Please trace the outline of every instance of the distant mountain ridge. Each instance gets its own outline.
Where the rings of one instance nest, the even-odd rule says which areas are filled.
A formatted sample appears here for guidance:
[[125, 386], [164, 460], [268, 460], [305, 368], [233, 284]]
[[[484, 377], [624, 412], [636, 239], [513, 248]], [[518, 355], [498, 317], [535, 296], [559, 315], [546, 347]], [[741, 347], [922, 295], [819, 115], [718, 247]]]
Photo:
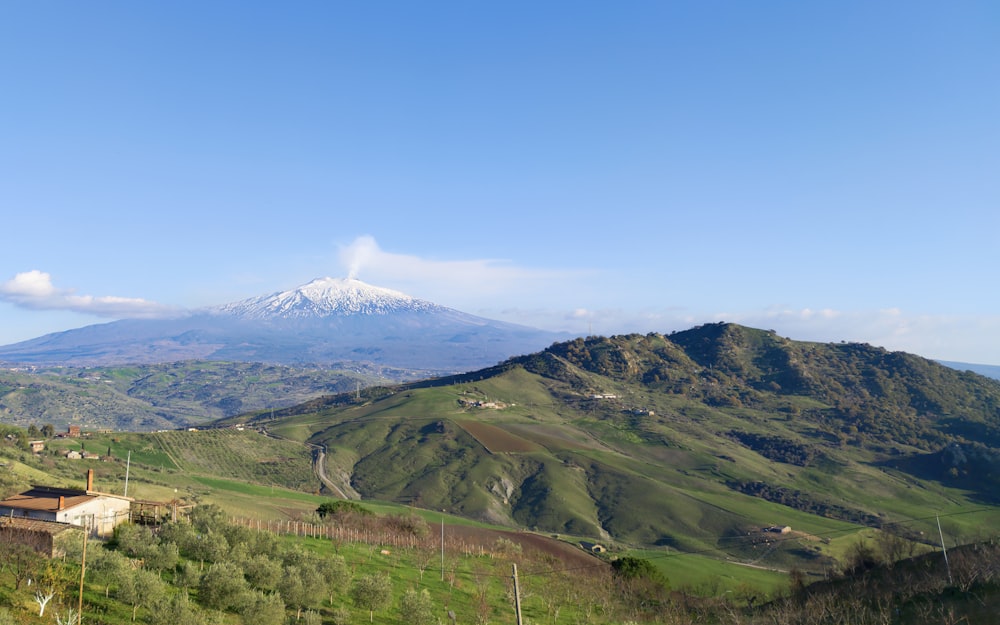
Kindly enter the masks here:
[[968, 363], [949, 361], [937, 361], [941, 364], [960, 371], [970, 371], [992, 378], [1000, 380], [1000, 365], [988, 365], [984, 364]]
[[77, 366], [107, 366], [162, 363], [196, 359], [270, 363], [291, 366], [327, 366], [358, 362], [437, 373], [454, 373], [488, 366], [514, 355], [533, 352], [569, 335], [483, 318], [353, 279], [319, 278], [297, 288], [196, 311], [177, 319], [128, 319], [51, 334], [0, 348], [0, 361], [23, 364]]

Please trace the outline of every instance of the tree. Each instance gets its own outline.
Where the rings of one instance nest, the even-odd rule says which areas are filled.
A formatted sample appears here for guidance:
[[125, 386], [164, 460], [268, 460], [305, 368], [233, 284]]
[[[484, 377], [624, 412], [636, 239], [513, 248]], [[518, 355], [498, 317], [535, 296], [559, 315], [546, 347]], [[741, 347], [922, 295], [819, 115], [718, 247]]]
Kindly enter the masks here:
[[79, 614], [72, 608], [68, 608], [64, 614], [56, 614], [55, 617], [57, 625], [76, 625], [79, 621]]
[[351, 513], [363, 516], [369, 516], [374, 513], [367, 508], [355, 502], [346, 500], [337, 500], [330, 502], [325, 502], [316, 509], [316, 513], [323, 519], [342, 513]]
[[410, 588], [404, 592], [401, 598], [399, 608], [402, 619], [409, 624], [414, 625], [435, 625], [438, 621], [434, 614], [433, 603], [427, 589], [417, 590]]
[[155, 546], [154, 538], [151, 530], [147, 527], [130, 523], [124, 523], [115, 527], [111, 543], [116, 549], [129, 557], [136, 558], [143, 558], [151, 546]]
[[351, 574], [344, 557], [339, 555], [334, 555], [329, 557], [325, 560], [323, 573], [326, 580], [330, 603], [333, 604], [335, 596], [345, 587], [350, 580]]
[[281, 579], [278, 585], [278, 589], [281, 595], [288, 604], [296, 608], [296, 617], [299, 618], [303, 609], [321, 600], [325, 593], [326, 587], [325, 581], [315, 562], [303, 561], [296, 565], [285, 565]]
[[370, 612], [370, 622], [373, 622], [373, 612], [386, 607], [391, 599], [391, 580], [387, 574], [369, 574], [361, 576], [357, 579], [351, 589], [351, 596], [355, 605]]
[[257, 625], [283, 625], [285, 621], [285, 604], [282, 600], [282, 596], [273, 592], [266, 593], [258, 590], [251, 590], [245, 598], [240, 611], [245, 623], [253, 623]]
[[664, 575], [649, 560], [626, 556], [613, 561], [612, 565], [613, 577], [618, 588], [619, 596], [625, 601], [633, 604], [636, 608], [651, 609], [662, 604], [665, 600], [669, 584]]
[[9, 570], [15, 582], [15, 590], [20, 590], [22, 584], [29, 578], [33, 578], [43, 565], [42, 558], [30, 546], [17, 542], [13, 535], [15, 531], [9, 531], [5, 533], [5, 540], [0, 541], [0, 561], [3, 569]]
[[91, 577], [103, 582], [105, 586], [105, 596], [109, 595], [111, 585], [117, 582], [124, 573], [131, 570], [128, 559], [119, 552], [102, 549], [98, 549], [93, 551], [94, 555], [87, 563], [87, 572]]
[[144, 562], [144, 566], [161, 574], [162, 571], [175, 569], [179, 561], [179, 551], [177, 545], [171, 542], [160, 542], [149, 546], [143, 553]]
[[343, 606], [339, 606], [332, 609], [330, 613], [331, 621], [334, 625], [349, 625], [351, 615], [350, 610]]
[[317, 612], [312, 610], [308, 610], [302, 615], [303, 625], [322, 625], [322, 619], [321, 615]]
[[282, 566], [280, 562], [262, 554], [258, 554], [248, 558], [244, 564], [245, 575], [248, 582], [252, 587], [261, 590], [277, 590], [278, 584], [282, 579]]
[[134, 570], [124, 569], [118, 575], [115, 594], [116, 598], [132, 607], [132, 621], [136, 621], [136, 614], [139, 607], [151, 608], [160, 601], [166, 594], [166, 586], [157, 574], [143, 569]]
[[48, 439], [54, 437], [55, 433], [55, 429], [53, 424], [49, 423], [44, 424], [40, 430], [40, 432], [43, 437]]
[[40, 590], [35, 592], [34, 599], [38, 604], [40, 609], [39, 612], [39, 617], [44, 616], [44, 612], [48, 602], [52, 599], [55, 594], [55, 589], [49, 589], [45, 591]]
[[203, 625], [205, 620], [197, 610], [189, 601], [188, 593], [180, 592], [165, 598], [158, 603], [149, 620], [151, 625]]
[[234, 564], [227, 562], [216, 562], [204, 573], [199, 586], [199, 598], [202, 604], [206, 607], [223, 611], [236, 606], [240, 598], [248, 589], [242, 569]]
[[161, 526], [158, 535], [159, 539], [164, 542], [171, 542], [177, 545], [181, 554], [190, 557], [197, 547], [198, 536], [192, 524], [185, 520], [179, 521], [168, 521]]
[[198, 533], [206, 533], [210, 531], [222, 531], [228, 524], [228, 516], [217, 504], [204, 504], [196, 506], [192, 509], [188, 517], [191, 524]]
[[199, 586], [202, 577], [202, 573], [198, 564], [189, 560], [183, 560], [178, 566], [173, 578], [173, 585], [182, 589], [194, 588]]
[[43, 617], [47, 605], [56, 594], [58, 594], [60, 589], [65, 589], [65, 585], [67, 580], [64, 575], [65, 569], [57, 565], [53, 561], [49, 560], [35, 580], [35, 587], [34, 600], [39, 604], [39, 616]]
[[191, 546], [190, 556], [202, 562], [208, 561], [217, 563], [226, 559], [228, 555], [230, 546], [224, 535], [218, 531], [210, 530], [200, 536]]

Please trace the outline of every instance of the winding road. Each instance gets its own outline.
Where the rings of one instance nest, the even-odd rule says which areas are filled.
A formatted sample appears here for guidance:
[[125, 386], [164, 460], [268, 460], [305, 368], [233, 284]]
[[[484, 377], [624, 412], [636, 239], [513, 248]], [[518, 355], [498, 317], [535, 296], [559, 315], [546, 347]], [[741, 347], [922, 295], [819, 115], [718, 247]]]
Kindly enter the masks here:
[[[314, 473], [323, 485], [342, 499], [352, 499], [349, 495], [328, 477], [325, 470], [325, 465], [326, 447], [322, 445], [318, 445], [305, 442], [299, 443], [312, 450], [312, 466]], [[300, 442], [280, 436], [276, 435], [262, 428], [261, 432], [265, 435], [272, 438], [293, 442]]]
[[312, 448], [313, 456], [313, 469], [316, 475], [325, 486], [339, 497], [343, 499], [351, 499], [348, 495], [332, 481], [327, 477], [325, 469], [325, 459], [326, 451], [324, 446], [305, 443], [308, 446]]

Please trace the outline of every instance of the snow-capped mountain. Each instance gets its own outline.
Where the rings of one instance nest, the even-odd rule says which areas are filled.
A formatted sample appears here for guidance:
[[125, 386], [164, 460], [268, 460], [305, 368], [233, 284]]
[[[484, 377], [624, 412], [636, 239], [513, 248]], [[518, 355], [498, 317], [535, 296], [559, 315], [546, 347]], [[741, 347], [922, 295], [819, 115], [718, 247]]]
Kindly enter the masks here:
[[74, 366], [141, 364], [200, 359], [257, 362], [307, 366], [365, 362], [384, 366], [438, 372], [462, 372], [491, 365], [511, 356], [533, 352], [569, 336], [479, 317], [352, 279], [321, 278], [294, 289], [193, 312], [181, 318], [155, 320], [128, 319], [46, 335], [32, 340], [0, 347], [0, 362]]
[[230, 314], [243, 319], [271, 320], [280, 318], [291, 319], [354, 315], [388, 315], [402, 311], [442, 312], [448, 309], [432, 303], [414, 298], [394, 290], [373, 286], [355, 279], [342, 279], [326, 277], [314, 280], [293, 290], [274, 293], [270, 295], [252, 298], [221, 306], [213, 310], [223, 314]]

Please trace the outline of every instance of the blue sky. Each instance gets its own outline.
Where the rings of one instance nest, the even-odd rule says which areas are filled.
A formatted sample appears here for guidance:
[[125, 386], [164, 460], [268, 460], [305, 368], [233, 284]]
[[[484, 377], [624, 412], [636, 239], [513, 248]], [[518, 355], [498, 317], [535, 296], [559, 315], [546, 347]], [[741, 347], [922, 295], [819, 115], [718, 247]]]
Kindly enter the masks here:
[[1000, 293], [995, 286], [1000, 209], [1000, 7], [996, 2], [365, 2], [177, 2], [0, 2], [0, 242], [0, 345], [112, 319], [218, 304], [290, 288], [322, 276], [348, 276], [483, 316], [579, 333], [666, 332], [716, 320], [740, 322], [802, 340], [861, 341], [941, 359], [1000, 364]]

